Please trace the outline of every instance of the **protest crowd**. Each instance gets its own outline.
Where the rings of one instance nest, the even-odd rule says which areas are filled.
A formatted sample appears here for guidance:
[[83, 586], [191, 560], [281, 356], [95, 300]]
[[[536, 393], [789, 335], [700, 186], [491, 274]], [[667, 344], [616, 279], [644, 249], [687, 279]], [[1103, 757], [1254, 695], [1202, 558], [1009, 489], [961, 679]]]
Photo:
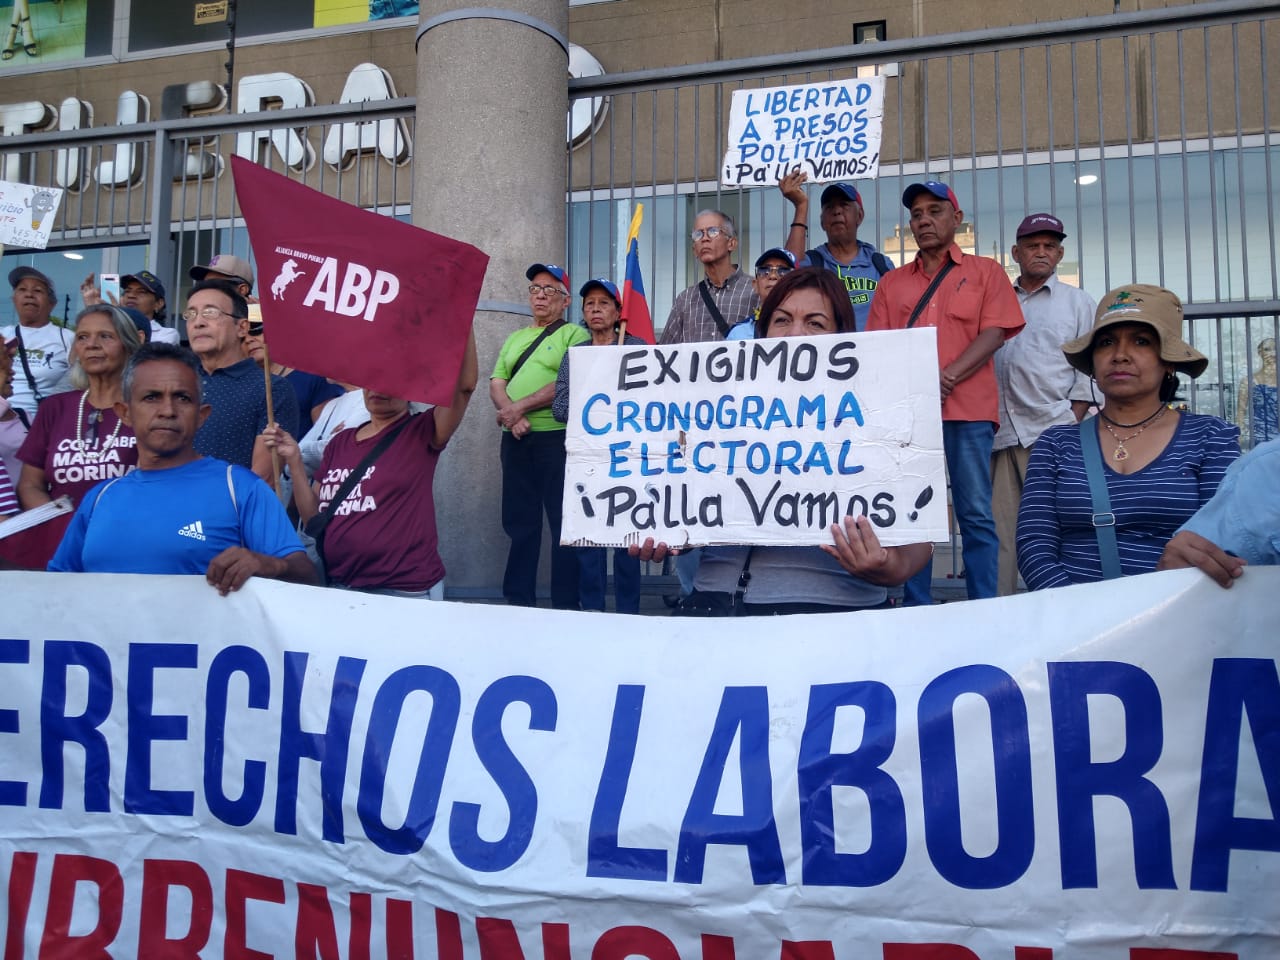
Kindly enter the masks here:
[[[819, 194], [822, 243], [810, 246], [804, 173], [790, 173], [777, 184], [795, 214], [782, 243], [753, 257], [740, 248], [734, 219], [719, 210], [702, 210], [692, 224], [692, 253], [704, 276], [677, 296], [658, 343], [669, 345], [933, 327], [936, 333], [943, 450], [970, 600], [1184, 566], [1196, 566], [1226, 587], [1250, 565], [1280, 562], [1280, 440], [1268, 438], [1242, 459], [1237, 425], [1175, 407], [1180, 376], [1201, 376], [1209, 361], [1184, 340], [1182, 303], [1171, 291], [1137, 282], [1109, 291], [1100, 303], [1056, 276], [1068, 229], [1053, 212], [1034, 212], [1017, 224], [1011, 256], [1021, 271], [1012, 284], [996, 259], [963, 253], [954, 239], [964, 217], [960, 198], [937, 180], [911, 184], [901, 197], [919, 253], [898, 268], [857, 234], [864, 208], [854, 183], [830, 183]], [[221, 255], [189, 269], [194, 285], [181, 311], [165, 303], [165, 286], [149, 271], [121, 278], [121, 302], [106, 301], [90, 276], [82, 288], [84, 308], [64, 326], [50, 319], [58, 298], [49, 277], [28, 266], [8, 274], [16, 322], [0, 331], [0, 563], [63, 572], [199, 573], [224, 594], [255, 576], [434, 600], [446, 596], [431, 479], [480, 382], [475, 342], [469, 339], [449, 402], [428, 406], [270, 362], [270, 323], [256, 307], [254, 266], [242, 257]], [[645, 345], [654, 333], [646, 318], [627, 330], [632, 287], [601, 276], [574, 288], [564, 267], [540, 260], [526, 271], [530, 323], [507, 336], [488, 379], [502, 481], [501, 522], [510, 543], [501, 592], [511, 605], [535, 606], [544, 520], [551, 533], [550, 600], [557, 609], [605, 610], [610, 568], [617, 612], [640, 612], [641, 562], [673, 559], [681, 586], [676, 615], [709, 616], [841, 611], [932, 603], [933, 545], [883, 545], [867, 516], [843, 516], [822, 546], [713, 545], [686, 551], [655, 537], [625, 549], [561, 544], [572, 361], [594, 346]], [[3, 527], [26, 515], [41, 520], [8, 537]], [[185, 320], [186, 347], [169, 321], [174, 312]], [[566, 321], [576, 294], [583, 323]]]

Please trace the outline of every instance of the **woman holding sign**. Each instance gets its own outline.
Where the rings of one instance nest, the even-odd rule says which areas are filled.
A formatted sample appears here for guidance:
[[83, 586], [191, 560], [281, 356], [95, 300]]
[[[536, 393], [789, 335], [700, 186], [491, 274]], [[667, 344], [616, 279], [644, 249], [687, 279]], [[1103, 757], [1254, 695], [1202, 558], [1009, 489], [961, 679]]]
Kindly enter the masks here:
[[[590, 280], [581, 287], [583, 319], [592, 339], [573, 346], [645, 345], [645, 340], [625, 333], [620, 341], [621, 296], [617, 287], [612, 281], [600, 278]], [[579, 564], [579, 599], [582, 610], [604, 611], [607, 580], [607, 547], [583, 547], [577, 549]], [[614, 548], [615, 610], [620, 613], [638, 614], [640, 597], [640, 560], [630, 556], [625, 548]], [[569, 364], [574, 347], [565, 352], [558, 372], [552, 410], [553, 416], [560, 422], [567, 422], [569, 411]]]
[[1240, 456], [1238, 428], [1212, 416], [1178, 412], [1169, 405], [1178, 390], [1177, 372], [1196, 378], [1209, 366], [1207, 358], [1182, 340], [1183, 304], [1172, 292], [1155, 286], [1133, 284], [1110, 291], [1099, 303], [1092, 332], [1062, 346], [1070, 365], [1094, 378], [1104, 398], [1100, 412], [1078, 425], [1050, 427], [1037, 441], [1029, 463], [1017, 524], [1018, 565], [1029, 590], [1152, 572], [1171, 536], [1213, 495], [1230, 464]]
[[[819, 546], [715, 546], [703, 548], [692, 594], [680, 602], [675, 616], [768, 615], [851, 611], [888, 606], [888, 587], [900, 585], [932, 559], [932, 544], [926, 543], [889, 547], [881, 545], [872, 525], [864, 515], [831, 526], [832, 543]], [[832, 272], [812, 267], [788, 272], [769, 293], [756, 319], [755, 338], [814, 336], [855, 330], [854, 315], [846, 291]], [[649, 541], [638, 551], [640, 558], [662, 560], [668, 551], [666, 545]]]

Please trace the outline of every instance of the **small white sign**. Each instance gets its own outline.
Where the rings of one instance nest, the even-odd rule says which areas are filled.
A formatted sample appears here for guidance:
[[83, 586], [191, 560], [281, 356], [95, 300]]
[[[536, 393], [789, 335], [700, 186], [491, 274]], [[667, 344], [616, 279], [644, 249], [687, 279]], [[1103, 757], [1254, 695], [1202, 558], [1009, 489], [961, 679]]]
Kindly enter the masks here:
[[829, 527], [847, 515], [868, 515], [886, 546], [947, 539], [946, 494], [935, 330], [926, 329], [646, 347], [579, 347], [570, 352], [570, 410], [566, 436], [567, 458], [561, 542], [568, 544], [625, 545], [650, 537], [674, 546], [738, 543], [798, 545], [830, 542]]
[[37, 249], [46, 249], [56, 213], [64, 193], [63, 189], [54, 187], [36, 187], [31, 185], [0, 180], [0, 244]]
[[723, 186], [770, 185], [798, 168], [805, 172], [812, 183], [877, 177], [883, 119], [884, 79], [879, 76], [814, 84], [734, 91], [726, 151], [721, 169]]

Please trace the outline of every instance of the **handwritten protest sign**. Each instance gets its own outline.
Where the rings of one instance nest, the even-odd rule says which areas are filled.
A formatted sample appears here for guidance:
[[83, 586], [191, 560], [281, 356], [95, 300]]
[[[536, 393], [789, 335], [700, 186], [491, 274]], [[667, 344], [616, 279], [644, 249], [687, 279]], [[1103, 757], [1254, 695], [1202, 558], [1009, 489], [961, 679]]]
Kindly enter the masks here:
[[0, 246], [7, 245], [38, 249], [46, 249], [56, 212], [63, 196], [63, 189], [51, 187], [36, 187], [31, 185], [0, 180]]
[[791, 617], [665, 619], [410, 600], [250, 579], [243, 590], [222, 598], [200, 577], [0, 573], [0, 636], [0, 934], [5, 958], [591, 960], [1272, 960], [1280, 955], [1280, 806], [1280, 689], [1274, 632], [1280, 613], [1280, 569], [1251, 566], [1228, 592], [1195, 570], [1173, 571], [1005, 598], [907, 609]]
[[562, 542], [569, 544], [625, 545], [650, 536], [673, 545], [730, 543], [811, 544], [830, 542], [829, 526], [845, 515], [867, 515], [885, 545], [946, 539], [945, 488], [935, 330], [918, 330], [660, 346], [576, 348], [570, 352], [570, 397]]
[[722, 165], [722, 185], [729, 186], [774, 184], [788, 172], [801, 168], [814, 183], [877, 176], [883, 120], [884, 82], [882, 76], [814, 84], [734, 91], [726, 151]]

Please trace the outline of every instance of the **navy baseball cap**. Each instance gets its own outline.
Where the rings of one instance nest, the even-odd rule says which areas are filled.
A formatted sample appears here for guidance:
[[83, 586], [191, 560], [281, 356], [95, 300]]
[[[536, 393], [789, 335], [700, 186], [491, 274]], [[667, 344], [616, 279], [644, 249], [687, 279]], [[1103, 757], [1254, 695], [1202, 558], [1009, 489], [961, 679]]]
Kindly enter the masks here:
[[1055, 234], [1060, 240], [1065, 239], [1066, 235], [1062, 222], [1051, 214], [1045, 213], [1037, 213], [1026, 216], [1017, 229], [1015, 237], [1019, 239], [1028, 236], [1043, 233]]
[[588, 281], [580, 288], [579, 296], [585, 298], [590, 290], [595, 289], [602, 289], [621, 307], [621, 296], [618, 287], [610, 280], [603, 278], [595, 278]]
[[796, 258], [791, 252], [785, 249], [776, 247], [764, 251], [756, 260], [754, 265], [758, 270], [767, 260], [774, 259], [779, 259], [783, 260], [793, 268], [796, 266]]
[[53, 283], [47, 275], [37, 269], [27, 266], [20, 266], [10, 272], [8, 278], [11, 287], [16, 288], [24, 279], [33, 278], [43, 283], [46, 287], [51, 298], [57, 299]]
[[902, 199], [904, 207], [910, 209], [916, 197], [922, 193], [928, 193], [939, 199], [949, 201], [957, 210], [961, 209], [959, 203], [954, 193], [948, 185], [938, 181], [928, 181], [910, 185], [904, 192]]
[[554, 277], [566, 287], [566, 289], [570, 287], [569, 278], [567, 272], [561, 267], [554, 264], [535, 263], [526, 270], [526, 278], [531, 281], [540, 273], [548, 273]]
[[851, 183], [834, 183], [823, 190], [820, 199], [820, 205], [825, 206], [832, 202], [850, 201], [862, 205], [860, 194]]
[[144, 343], [149, 342], [151, 335], [151, 323], [150, 318], [146, 317], [143, 313], [135, 308], [129, 307], [120, 307], [119, 309], [132, 321], [139, 333], [140, 340]]
[[166, 299], [165, 288], [158, 278], [149, 271], [142, 271], [133, 274], [123, 275], [120, 279], [121, 287], [131, 281], [136, 282], [142, 286], [159, 299]]

